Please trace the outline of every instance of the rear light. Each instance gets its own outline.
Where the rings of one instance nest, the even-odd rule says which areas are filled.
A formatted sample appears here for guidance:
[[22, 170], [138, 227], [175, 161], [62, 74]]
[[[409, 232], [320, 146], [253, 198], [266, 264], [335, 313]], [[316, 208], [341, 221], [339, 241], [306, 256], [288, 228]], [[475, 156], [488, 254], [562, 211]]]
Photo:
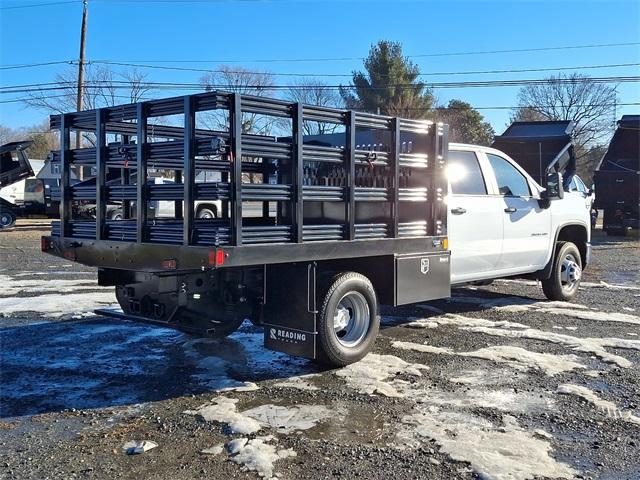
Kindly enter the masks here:
[[177, 267], [177, 260], [175, 259], [167, 259], [162, 262], [162, 268], [168, 270], [175, 270]]
[[208, 262], [209, 266], [214, 266], [216, 267], [224, 265], [226, 256], [225, 252], [221, 249], [217, 249], [217, 250], [209, 252], [208, 257]]

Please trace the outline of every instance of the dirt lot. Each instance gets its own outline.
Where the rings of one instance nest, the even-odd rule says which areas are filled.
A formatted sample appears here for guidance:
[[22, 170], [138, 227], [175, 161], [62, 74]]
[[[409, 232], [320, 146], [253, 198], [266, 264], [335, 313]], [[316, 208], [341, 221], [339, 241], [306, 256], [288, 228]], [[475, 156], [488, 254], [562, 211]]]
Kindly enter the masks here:
[[[595, 234], [594, 261], [586, 273], [581, 292], [575, 304], [544, 302], [540, 288], [532, 281], [500, 281], [486, 287], [456, 289], [451, 300], [383, 311], [383, 328], [374, 352], [357, 364], [341, 370], [320, 370], [314, 363], [263, 350], [261, 331], [247, 324], [223, 341], [199, 340], [171, 330], [92, 315], [93, 308], [116, 302], [112, 290], [98, 288], [94, 271], [39, 253], [39, 236], [46, 231], [44, 222], [24, 221], [13, 231], [0, 233], [0, 478], [61, 478], [201, 479], [275, 477], [282, 479], [361, 478], [440, 479], [485, 477], [498, 479], [553, 478], [640, 479], [640, 242], [632, 239], [613, 239]], [[122, 448], [130, 440], [149, 440], [159, 446], [140, 455], [127, 455]]]

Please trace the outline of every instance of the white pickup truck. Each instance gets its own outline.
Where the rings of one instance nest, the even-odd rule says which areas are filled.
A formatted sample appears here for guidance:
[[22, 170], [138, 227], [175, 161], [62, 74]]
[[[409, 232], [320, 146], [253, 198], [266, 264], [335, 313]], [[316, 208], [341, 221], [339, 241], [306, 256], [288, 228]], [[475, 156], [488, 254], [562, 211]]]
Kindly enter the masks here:
[[489, 282], [493, 279], [508, 277], [527, 277], [541, 280], [545, 295], [552, 300], [570, 300], [576, 295], [583, 270], [590, 260], [590, 213], [593, 196], [577, 176], [565, 183], [567, 192], [563, 190], [561, 176], [555, 172], [550, 174], [549, 185], [546, 190], [537, 183], [512, 159], [503, 152], [491, 148], [460, 144], [449, 144], [448, 230], [451, 253], [451, 284], [456, 284]]

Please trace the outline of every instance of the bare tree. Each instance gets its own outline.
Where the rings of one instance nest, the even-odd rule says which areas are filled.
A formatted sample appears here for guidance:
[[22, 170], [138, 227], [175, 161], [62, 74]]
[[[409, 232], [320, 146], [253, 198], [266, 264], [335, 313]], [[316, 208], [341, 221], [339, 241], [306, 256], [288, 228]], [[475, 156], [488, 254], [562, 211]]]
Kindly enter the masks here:
[[[286, 99], [304, 104], [339, 108], [342, 104], [342, 99], [336, 90], [320, 80], [310, 78], [306, 78], [294, 83], [285, 91], [284, 96]], [[311, 135], [333, 133], [338, 129], [339, 125], [330, 123], [306, 121], [303, 126], [304, 134]]]
[[543, 121], [550, 119], [538, 111], [534, 109], [528, 107], [520, 108], [514, 111], [510, 117], [510, 122], [523, 121], [527, 122], [536, 121]]
[[21, 141], [30, 140], [33, 142], [27, 150], [29, 158], [36, 159], [46, 159], [51, 151], [59, 148], [59, 140], [57, 135], [49, 131], [48, 122], [46, 120], [40, 124], [27, 127], [23, 127], [14, 129], [4, 125], [0, 125], [0, 145], [14, 141]]
[[601, 142], [605, 137], [611, 133], [612, 120], [617, 97], [616, 88], [609, 85], [593, 81], [587, 76], [576, 74], [552, 76], [543, 84], [528, 85], [521, 89], [518, 96], [518, 107], [513, 113], [512, 120], [571, 120], [575, 123], [574, 134], [578, 145], [588, 148]]
[[[85, 84], [83, 92], [83, 107], [87, 110], [127, 103], [134, 103], [141, 100], [150, 89], [146, 82], [146, 75], [134, 69], [121, 72], [115, 72], [110, 68], [102, 66], [88, 66], [85, 73]], [[56, 75], [55, 80], [59, 88], [55, 90], [48, 90], [44, 88], [31, 92], [29, 98], [25, 100], [26, 104], [44, 111], [50, 114], [56, 114], [76, 111], [77, 105], [77, 73], [72, 69]], [[83, 132], [82, 138], [91, 145], [95, 145], [95, 139], [93, 134]]]
[[[128, 70], [121, 72], [115, 72], [110, 68], [102, 66], [88, 66], [86, 72], [83, 105], [88, 110], [103, 107], [112, 106], [128, 102], [134, 103], [142, 99], [150, 89], [146, 82], [146, 74], [142, 73], [137, 70]], [[44, 88], [31, 93], [29, 98], [24, 103], [50, 113], [62, 113], [75, 111], [77, 103], [77, 89], [76, 72], [71, 69], [56, 75], [55, 80], [59, 89], [51, 91]]]
[[[233, 67], [221, 64], [216, 70], [206, 74], [200, 78], [200, 83], [206, 91], [213, 91], [217, 90], [256, 96], [267, 96], [274, 91], [274, 76], [268, 72], [255, 72], [239, 67]], [[243, 114], [242, 123], [242, 131], [245, 133], [268, 134], [278, 119], [256, 114]], [[223, 110], [203, 116], [203, 121], [207, 128], [219, 130], [229, 130], [229, 119], [226, 111]]]

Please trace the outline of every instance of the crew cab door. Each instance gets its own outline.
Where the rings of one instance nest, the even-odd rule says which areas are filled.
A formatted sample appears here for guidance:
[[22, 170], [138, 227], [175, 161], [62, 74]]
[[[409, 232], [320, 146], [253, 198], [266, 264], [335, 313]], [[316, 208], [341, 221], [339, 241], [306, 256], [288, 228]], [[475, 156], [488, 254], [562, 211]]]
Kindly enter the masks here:
[[538, 200], [532, 193], [531, 186], [527, 177], [513, 164], [505, 158], [493, 153], [486, 152], [485, 154], [494, 176], [494, 185], [496, 197], [500, 199], [499, 211], [503, 218], [503, 238], [502, 253], [497, 264], [497, 271], [507, 270], [511, 273], [531, 271], [535, 267], [541, 268], [545, 265], [551, 245], [551, 218], [550, 209], [541, 209]]
[[502, 249], [503, 224], [501, 203], [502, 199], [489, 194], [488, 186], [483, 175], [477, 152], [471, 149], [456, 149], [450, 147], [448, 162], [449, 192], [447, 201], [448, 215], [448, 233], [451, 252], [451, 283], [458, 283], [490, 277], [497, 266]]

